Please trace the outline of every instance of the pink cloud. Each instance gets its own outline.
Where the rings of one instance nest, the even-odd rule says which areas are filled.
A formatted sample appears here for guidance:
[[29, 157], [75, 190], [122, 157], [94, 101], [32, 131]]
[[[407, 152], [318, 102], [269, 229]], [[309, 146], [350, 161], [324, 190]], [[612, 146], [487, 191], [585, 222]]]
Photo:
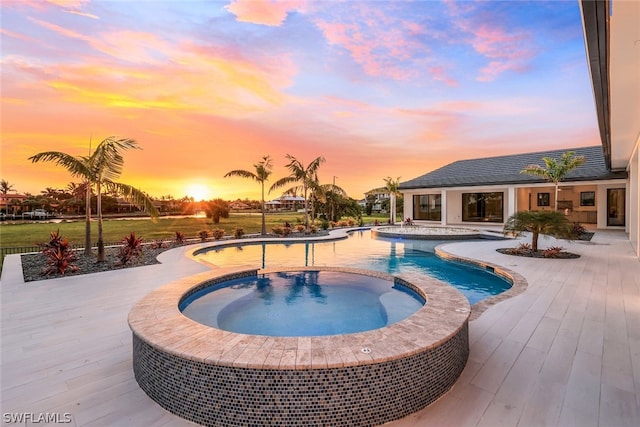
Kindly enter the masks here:
[[306, 0], [262, 0], [258, 1], [252, 0], [234, 0], [229, 5], [225, 6], [225, 9], [236, 16], [237, 21], [257, 24], [269, 26], [279, 26], [286, 20], [288, 13], [296, 11], [301, 11], [306, 4]]
[[489, 60], [488, 64], [479, 70], [477, 80], [485, 82], [494, 80], [498, 76], [507, 71], [523, 71], [529, 68], [529, 61], [535, 54], [537, 50], [534, 44], [533, 35], [524, 31], [511, 32], [507, 31], [496, 22], [481, 21], [479, 16], [476, 12], [476, 5], [472, 3], [459, 3], [447, 1], [448, 10], [455, 26], [465, 33], [470, 35], [468, 42], [476, 52]]
[[332, 21], [317, 18], [314, 23], [322, 32], [329, 44], [345, 49], [356, 64], [358, 64], [367, 75], [378, 77], [385, 77], [400, 81], [406, 81], [428, 75], [433, 79], [452, 86], [458, 84], [447, 72], [447, 68], [443, 66], [434, 67], [430, 47], [423, 42], [423, 36], [428, 35], [437, 38], [441, 35], [423, 23], [419, 23], [403, 18], [394, 17], [392, 13], [387, 13], [374, 2], [370, 8], [368, 3], [359, 3], [357, 7], [351, 8], [346, 21], [342, 15]]

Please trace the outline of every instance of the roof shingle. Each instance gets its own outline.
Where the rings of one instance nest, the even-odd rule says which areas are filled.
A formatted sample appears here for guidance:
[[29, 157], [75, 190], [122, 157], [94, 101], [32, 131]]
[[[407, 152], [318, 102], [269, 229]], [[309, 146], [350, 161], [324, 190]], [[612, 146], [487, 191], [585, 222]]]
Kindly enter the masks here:
[[606, 168], [601, 146], [586, 147], [529, 153], [456, 161], [419, 177], [400, 183], [399, 189], [431, 188], [450, 187], [538, 183], [546, 181], [542, 178], [520, 173], [527, 165], [536, 164], [544, 167], [543, 157], [550, 157], [559, 159], [564, 152], [575, 151], [576, 155], [585, 157], [585, 163], [570, 172], [563, 181], [565, 182], [613, 179], [624, 179], [628, 176], [626, 172], [612, 172]]

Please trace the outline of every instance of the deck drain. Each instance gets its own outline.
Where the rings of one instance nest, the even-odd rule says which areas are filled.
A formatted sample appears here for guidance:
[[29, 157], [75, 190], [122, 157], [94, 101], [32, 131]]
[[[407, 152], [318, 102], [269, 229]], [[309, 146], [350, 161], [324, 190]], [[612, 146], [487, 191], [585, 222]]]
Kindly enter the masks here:
[[372, 350], [370, 348], [366, 347], [365, 347], [361, 349], [361, 352], [365, 354], [367, 354], [371, 353]]

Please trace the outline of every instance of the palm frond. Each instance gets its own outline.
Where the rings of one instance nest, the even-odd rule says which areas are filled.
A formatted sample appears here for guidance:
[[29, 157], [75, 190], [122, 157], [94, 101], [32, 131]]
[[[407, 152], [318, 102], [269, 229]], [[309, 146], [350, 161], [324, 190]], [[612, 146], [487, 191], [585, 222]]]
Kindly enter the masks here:
[[104, 181], [108, 191], [117, 191], [124, 199], [147, 212], [154, 221], [158, 218], [159, 214], [153, 203], [152, 199], [144, 192], [130, 185], [109, 181]]
[[224, 175], [225, 178], [235, 176], [252, 179], [253, 180], [260, 181], [261, 179], [254, 173], [250, 171], [244, 170], [232, 170]]
[[298, 181], [298, 179], [292, 176], [288, 176], [280, 179], [273, 183], [270, 188], [268, 192], [270, 193], [272, 191], [276, 189], [281, 188], [287, 185]]
[[28, 158], [30, 160], [34, 163], [41, 162], [53, 162], [57, 165], [64, 167], [68, 171], [75, 177], [89, 178], [93, 176], [86, 157], [76, 157], [63, 152], [50, 151], [46, 152], [42, 152]]

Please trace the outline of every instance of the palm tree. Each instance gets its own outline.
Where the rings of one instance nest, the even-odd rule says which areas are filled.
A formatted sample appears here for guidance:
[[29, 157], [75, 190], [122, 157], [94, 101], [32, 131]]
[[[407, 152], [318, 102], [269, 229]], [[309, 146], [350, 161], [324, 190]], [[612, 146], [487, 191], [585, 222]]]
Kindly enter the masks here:
[[573, 225], [563, 213], [555, 211], [521, 211], [514, 214], [508, 218], [504, 226], [504, 233], [514, 232], [519, 237], [524, 231], [532, 233], [532, 240], [531, 245], [534, 252], [538, 251], [538, 236], [547, 234], [569, 239], [574, 238]]
[[384, 179], [386, 185], [385, 186], [386, 190], [390, 193], [390, 224], [395, 224], [396, 216], [397, 215], [396, 210], [396, 197], [402, 194], [398, 191], [400, 176], [395, 179], [388, 177]]
[[255, 172], [244, 170], [233, 170], [224, 175], [224, 177], [237, 176], [254, 180], [261, 184], [261, 212], [262, 218], [261, 231], [261, 235], [266, 235], [265, 205], [264, 196], [264, 186], [272, 172], [272, 161], [269, 155], [262, 157], [262, 161], [254, 164]]
[[568, 173], [579, 166], [585, 163], [585, 156], [575, 156], [575, 151], [568, 151], [563, 153], [559, 161], [557, 159], [549, 157], [544, 157], [541, 159], [545, 162], [545, 167], [534, 164], [526, 166], [520, 173], [541, 177], [549, 181], [554, 183], [555, 191], [554, 210], [558, 210], [558, 196], [559, 182], [563, 180]]
[[0, 181], [0, 193], [5, 194], [5, 196], [8, 192], [12, 192], [16, 191], [14, 188], [13, 184], [11, 184], [7, 181], [3, 179], [1, 180]]
[[286, 166], [290, 170], [290, 175], [276, 181], [269, 190], [269, 192], [277, 188], [280, 188], [288, 184], [299, 183], [299, 185], [290, 188], [284, 192], [292, 194], [302, 189], [304, 199], [305, 221], [305, 231], [309, 233], [309, 219], [308, 202], [309, 190], [318, 193], [322, 193], [322, 189], [319, 183], [317, 172], [321, 164], [325, 161], [324, 157], [320, 156], [315, 159], [305, 167], [302, 162], [289, 154], [285, 155], [289, 162]]
[[98, 254], [97, 261], [102, 263], [105, 259], [103, 236], [103, 222], [101, 200], [101, 195], [104, 187], [107, 191], [118, 191], [126, 199], [135, 205], [141, 207], [149, 213], [154, 221], [158, 215], [150, 197], [140, 190], [128, 185], [113, 181], [121, 175], [124, 162], [122, 151], [126, 149], [141, 149], [133, 139], [117, 139], [112, 135], [100, 142], [93, 153], [88, 156], [75, 157], [66, 153], [53, 151], [39, 153], [29, 158], [32, 162], [47, 161], [52, 161], [64, 167], [74, 176], [81, 177], [87, 184], [87, 202], [85, 236], [85, 254], [91, 255], [90, 223], [91, 213], [90, 205], [91, 187], [95, 185], [97, 198], [98, 228]]

